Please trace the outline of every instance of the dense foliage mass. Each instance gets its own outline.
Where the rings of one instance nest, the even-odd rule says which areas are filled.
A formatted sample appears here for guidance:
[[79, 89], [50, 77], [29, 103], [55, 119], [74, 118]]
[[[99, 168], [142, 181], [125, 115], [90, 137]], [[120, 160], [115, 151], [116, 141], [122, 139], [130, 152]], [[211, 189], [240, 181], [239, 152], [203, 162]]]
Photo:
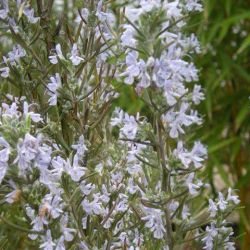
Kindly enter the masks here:
[[[9, 52], [4, 55], [0, 70], [1, 79], [0, 142], [1, 223], [0, 245], [8, 249], [98, 249], [230, 249], [235, 249], [233, 230], [225, 218], [239, 205], [239, 200], [230, 187], [226, 192], [218, 192], [215, 199], [210, 197], [211, 189], [203, 172], [203, 165], [207, 157], [207, 148], [199, 140], [194, 141], [194, 126], [202, 125], [202, 119], [195, 108], [204, 98], [201, 85], [196, 84], [199, 72], [192, 61], [193, 54], [202, 52], [195, 34], [187, 32], [186, 23], [192, 13], [200, 12], [204, 9], [198, 0], [163, 1], [159, 0], [118, 1], [66, 1], [63, 10], [60, 2], [51, 0], [37, 2], [2, 0], [0, 12], [2, 43]], [[133, 115], [116, 106], [125, 85], [136, 93], [136, 98], [142, 102], [147, 112]]]
[[197, 138], [200, 138], [208, 147], [209, 160], [206, 165], [206, 170], [212, 187], [223, 189], [229, 185], [239, 189], [239, 194], [241, 203], [244, 208], [239, 211], [240, 221], [237, 217], [233, 219], [238, 228], [239, 232], [243, 236], [238, 239], [242, 249], [248, 250], [250, 243], [250, 227], [249, 223], [250, 219], [250, 190], [249, 186], [250, 180], [249, 133], [250, 125], [249, 121], [250, 109], [250, 65], [249, 61], [250, 47], [250, 13], [249, 9], [250, 5], [249, 1], [240, 0], [236, 2], [232, 0], [222, 1], [219, 5], [217, 0], [204, 0], [204, 10], [202, 14], [193, 16], [191, 25], [189, 24], [190, 29], [197, 33], [203, 49], [201, 54], [197, 56], [195, 60], [197, 65], [201, 69], [200, 82], [205, 90], [205, 99], [199, 107], [201, 113], [205, 114], [203, 126], [196, 133]]

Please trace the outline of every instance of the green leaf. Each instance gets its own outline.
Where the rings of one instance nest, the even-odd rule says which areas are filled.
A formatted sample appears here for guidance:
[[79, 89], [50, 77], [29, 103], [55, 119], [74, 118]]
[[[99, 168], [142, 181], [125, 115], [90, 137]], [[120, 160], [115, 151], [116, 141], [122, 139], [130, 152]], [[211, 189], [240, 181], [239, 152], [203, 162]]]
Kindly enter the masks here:
[[247, 100], [247, 101], [241, 109], [236, 118], [236, 129], [238, 130], [244, 121], [245, 119], [249, 118], [250, 104], [249, 100]]
[[31, 119], [30, 115], [27, 115], [25, 123], [25, 132], [29, 132], [30, 131], [31, 123]]
[[250, 83], [250, 74], [241, 66], [237, 64], [233, 64], [233, 69], [234, 67], [241, 78], [242, 76], [243, 80], [245, 80]]
[[232, 137], [234, 138], [230, 138], [217, 143], [208, 147], [208, 152], [209, 154], [214, 153], [222, 149], [223, 148], [228, 146], [238, 140], [238, 138], [236, 137]]
[[250, 35], [248, 35], [244, 40], [241, 45], [237, 51], [237, 54], [240, 54], [246, 49], [250, 46]]

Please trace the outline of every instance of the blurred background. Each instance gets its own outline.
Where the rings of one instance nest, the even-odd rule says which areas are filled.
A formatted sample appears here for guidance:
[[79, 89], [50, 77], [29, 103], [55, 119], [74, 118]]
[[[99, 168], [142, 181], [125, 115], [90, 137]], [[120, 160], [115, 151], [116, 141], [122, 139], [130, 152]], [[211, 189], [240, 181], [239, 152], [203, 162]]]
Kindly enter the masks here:
[[206, 98], [201, 107], [201, 113], [204, 114], [204, 124], [199, 131], [199, 136], [209, 148], [208, 173], [212, 187], [216, 187], [222, 189], [225, 184], [238, 189], [243, 208], [239, 210], [239, 216], [231, 219], [235, 222], [238, 237], [239, 249], [250, 250], [250, 98], [250, 0], [205, 0], [205, 6], [203, 16], [195, 17], [192, 21], [193, 28], [198, 31], [198, 35], [204, 49], [203, 53], [196, 59], [198, 68], [201, 70], [200, 77], [201, 83], [205, 90]]
[[[250, 98], [250, 0], [204, 0], [204, 13], [193, 15], [188, 27], [188, 32], [192, 31], [198, 35], [202, 48], [202, 53], [196, 56], [195, 63], [200, 70], [200, 83], [204, 89], [206, 97], [205, 101], [199, 106], [200, 112], [203, 115], [204, 123], [196, 132], [194, 136], [208, 146], [209, 156], [207, 163], [207, 173], [213, 190], [217, 189], [222, 190], [227, 186], [231, 186], [237, 190], [243, 205], [237, 214], [230, 219], [234, 225], [238, 240], [238, 248], [244, 250], [250, 250]], [[119, 99], [119, 104], [124, 109], [132, 113], [139, 111], [147, 112], [144, 108], [142, 103], [136, 100], [136, 94], [124, 85], [123, 95]]]

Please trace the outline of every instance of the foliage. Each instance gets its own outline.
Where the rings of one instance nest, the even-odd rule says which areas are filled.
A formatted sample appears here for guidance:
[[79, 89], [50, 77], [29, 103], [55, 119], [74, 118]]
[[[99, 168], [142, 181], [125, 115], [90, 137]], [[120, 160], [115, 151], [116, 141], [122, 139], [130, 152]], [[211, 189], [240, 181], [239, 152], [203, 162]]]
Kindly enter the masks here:
[[[196, 16], [191, 26], [196, 31], [198, 27], [198, 36], [204, 49], [202, 54], [196, 58], [197, 65], [201, 70], [201, 74], [200, 81], [205, 90], [206, 99], [200, 108], [201, 112], [205, 114], [205, 120], [204, 125], [197, 134], [208, 146], [209, 159], [208, 164], [208, 172], [213, 186], [224, 188], [228, 185], [233, 185], [235, 188], [240, 190], [240, 198], [245, 209], [240, 212], [240, 224], [241, 230], [240, 234], [247, 234], [239, 240], [243, 249], [248, 249], [250, 244], [250, 227], [249, 223], [250, 219], [249, 186], [249, 169], [250, 165], [249, 150], [249, 131], [250, 125], [249, 120], [250, 110], [249, 106], [250, 86], [250, 67], [249, 62], [250, 46], [249, 37], [250, 21], [249, 2], [245, 1], [233, 1], [229, 0], [221, 2], [208, 0], [204, 2], [204, 12], [200, 17]], [[218, 178], [215, 178], [216, 174], [220, 176], [223, 184], [218, 184]]]

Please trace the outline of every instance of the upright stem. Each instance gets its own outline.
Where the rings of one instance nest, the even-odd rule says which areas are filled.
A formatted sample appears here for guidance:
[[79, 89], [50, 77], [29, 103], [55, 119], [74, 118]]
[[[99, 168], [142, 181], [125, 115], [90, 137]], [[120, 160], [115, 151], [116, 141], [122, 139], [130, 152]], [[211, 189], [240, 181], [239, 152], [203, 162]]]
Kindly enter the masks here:
[[166, 162], [165, 155], [165, 148], [163, 138], [162, 130], [160, 125], [160, 121], [158, 118], [157, 123], [157, 133], [158, 137], [159, 153], [159, 157], [161, 162], [162, 172], [162, 191], [166, 192], [170, 192], [170, 183], [168, 180], [168, 175], [169, 175]]
[[[171, 193], [170, 176], [170, 172], [167, 168], [167, 165], [165, 157], [165, 145], [161, 123], [161, 121], [159, 117], [157, 117], [156, 120], [156, 127], [158, 139], [158, 152], [159, 158], [161, 162], [162, 172], [162, 191], [167, 193]], [[167, 235], [166, 235], [168, 243], [169, 249], [172, 250], [174, 245], [172, 227], [171, 219], [169, 211], [167, 207], [163, 210], [165, 211], [166, 223], [166, 227]]]

